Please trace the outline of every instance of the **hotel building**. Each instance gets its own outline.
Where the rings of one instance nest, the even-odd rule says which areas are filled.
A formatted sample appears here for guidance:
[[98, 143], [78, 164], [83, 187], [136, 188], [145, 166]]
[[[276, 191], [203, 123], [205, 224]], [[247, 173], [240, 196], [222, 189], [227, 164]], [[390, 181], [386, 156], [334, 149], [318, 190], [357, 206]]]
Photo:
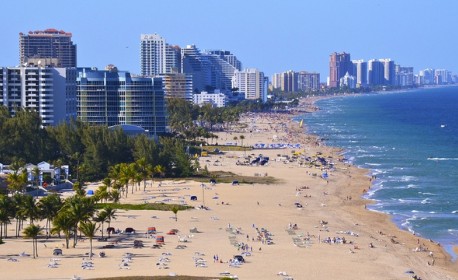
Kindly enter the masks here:
[[20, 63], [21, 66], [50, 66], [62, 68], [71, 67], [77, 67], [77, 46], [72, 41], [72, 34], [61, 30], [51, 29], [47, 29], [43, 31], [31, 31], [27, 33], [19, 33], [19, 41]]

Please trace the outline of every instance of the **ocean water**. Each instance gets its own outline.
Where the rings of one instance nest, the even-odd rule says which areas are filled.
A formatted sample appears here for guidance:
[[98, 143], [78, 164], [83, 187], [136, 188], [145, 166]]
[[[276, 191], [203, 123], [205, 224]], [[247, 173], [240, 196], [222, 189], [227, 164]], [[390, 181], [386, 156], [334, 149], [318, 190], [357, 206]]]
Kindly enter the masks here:
[[317, 102], [320, 110], [314, 113], [299, 117], [304, 119], [307, 131], [319, 135], [327, 145], [344, 148], [344, 157], [353, 164], [368, 169], [377, 178], [366, 197], [373, 199], [377, 202], [367, 208], [371, 210], [388, 213], [400, 228], [441, 243], [453, 258], [457, 259], [451, 248], [458, 245], [458, 87], [419, 89], [397, 93], [384, 93], [355, 96], [338, 97]]

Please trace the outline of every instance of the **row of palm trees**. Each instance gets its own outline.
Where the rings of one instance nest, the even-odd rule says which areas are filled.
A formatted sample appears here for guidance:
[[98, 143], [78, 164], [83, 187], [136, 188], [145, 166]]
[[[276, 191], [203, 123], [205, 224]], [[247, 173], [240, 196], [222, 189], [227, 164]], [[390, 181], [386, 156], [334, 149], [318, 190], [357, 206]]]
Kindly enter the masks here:
[[[109, 176], [102, 181], [102, 185], [96, 191], [92, 197], [87, 197], [84, 185], [78, 182], [73, 184], [74, 195], [64, 200], [57, 194], [51, 194], [38, 200], [31, 196], [23, 193], [24, 186], [27, 182], [25, 168], [18, 167], [7, 177], [8, 187], [13, 196], [0, 195], [0, 244], [3, 243], [3, 238], [7, 238], [8, 226], [15, 221], [15, 238], [20, 237], [21, 230], [24, 237], [32, 239], [33, 251], [33, 258], [37, 257], [37, 239], [46, 230], [46, 239], [57, 234], [59, 238], [63, 235], [66, 248], [69, 248], [70, 240], [73, 239], [73, 247], [76, 247], [78, 240], [78, 232], [90, 239], [90, 256], [92, 256], [92, 241], [101, 225], [103, 238], [105, 222], [110, 226], [111, 221], [116, 218], [116, 210], [108, 206], [97, 212], [95, 204], [101, 201], [118, 203], [123, 195], [127, 197], [130, 186], [132, 191], [141, 189], [140, 185], [143, 181], [143, 190], [146, 190], [146, 181], [155, 175], [164, 176], [165, 168], [160, 165], [152, 166], [145, 158], [141, 158], [133, 163], [122, 163], [112, 166], [109, 172]], [[24, 228], [24, 221], [28, 221], [28, 226]], [[39, 224], [44, 222], [44, 228]]]
[[[97, 201], [92, 197], [87, 197], [76, 194], [62, 201], [58, 194], [51, 194], [36, 201], [32, 196], [24, 194], [16, 194], [13, 196], [0, 195], [0, 243], [4, 243], [3, 239], [7, 237], [7, 228], [15, 219], [16, 223], [16, 238], [20, 237], [21, 229], [23, 233], [23, 237], [32, 239], [33, 253], [34, 258], [38, 256], [37, 249], [37, 241], [39, 236], [43, 234], [43, 230], [46, 230], [46, 238], [51, 237], [51, 234], [61, 236], [62, 233], [66, 241], [66, 248], [69, 248], [70, 239], [73, 238], [73, 247], [77, 246], [78, 236], [78, 231], [90, 240], [90, 254], [92, 257], [92, 240], [95, 236], [100, 226], [102, 226], [102, 239], [103, 237], [103, 227], [106, 222], [110, 226], [111, 221], [116, 218], [116, 210], [108, 206], [96, 212], [95, 205]], [[28, 221], [29, 225], [24, 228], [24, 221]], [[41, 226], [44, 220], [45, 226]]]
[[115, 195], [119, 192], [127, 198], [129, 189], [131, 185], [131, 193], [140, 189], [140, 185], [143, 181], [143, 191], [146, 191], [146, 183], [147, 179], [153, 179], [155, 175], [163, 176], [165, 172], [165, 168], [160, 165], [153, 166], [152, 164], [148, 163], [145, 158], [141, 158], [136, 161], [131, 163], [120, 163], [115, 165], [110, 168], [108, 177], [103, 180], [103, 187], [97, 190], [96, 196], [106, 200], [111, 198], [114, 202], [119, 201], [119, 196]]

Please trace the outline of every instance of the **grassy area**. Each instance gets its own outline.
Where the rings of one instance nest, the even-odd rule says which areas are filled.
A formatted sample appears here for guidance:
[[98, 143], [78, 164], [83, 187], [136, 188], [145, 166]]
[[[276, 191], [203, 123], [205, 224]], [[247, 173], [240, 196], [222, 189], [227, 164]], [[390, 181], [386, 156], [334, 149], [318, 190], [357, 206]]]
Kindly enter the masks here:
[[105, 206], [109, 206], [114, 209], [127, 210], [151, 210], [168, 211], [172, 211], [173, 207], [177, 207], [178, 210], [181, 211], [193, 208], [194, 207], [174, 204], [156, 203], [131, 204], [111, 203], [98, 203], [97, 205], [96, 203], [96, 208], [101, 209], [107, 207]]
[[225, 171], [214, 171], [209, 173], [209, 174], [204, 176], [188, 178], [187, 179], [191, 180], [195, 180], [195, 181], [208, 183], [210, 179], [215, 179], [219, 183], [232, 183], [233, 181], [237, 181], [241, 184], [273, 184], [281, 182], [274, 177], [268, 176], [246, 176], [238, 175], [234, 173]]
[[[221, 151], [250, 151], [253, 149], [250, 147], [242, 146], [224, 145], [209, 145], [207, 146], [203, 146], [203, 150], [206, 150], [210, 155], [215, 149], [219, 149]], [[240, 139], [239, 141], [241, 141]]]

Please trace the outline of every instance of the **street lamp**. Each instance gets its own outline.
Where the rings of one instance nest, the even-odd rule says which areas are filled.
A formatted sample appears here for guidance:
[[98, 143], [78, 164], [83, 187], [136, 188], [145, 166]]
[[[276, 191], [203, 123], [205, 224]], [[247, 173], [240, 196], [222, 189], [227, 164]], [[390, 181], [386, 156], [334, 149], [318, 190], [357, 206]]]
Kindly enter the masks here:
[[201, 185], [202, 189], [202, 193], [203, 203], [204, 208], [205, 206], [205, 195], [204, 197], [205, 184], [202, 183]]

